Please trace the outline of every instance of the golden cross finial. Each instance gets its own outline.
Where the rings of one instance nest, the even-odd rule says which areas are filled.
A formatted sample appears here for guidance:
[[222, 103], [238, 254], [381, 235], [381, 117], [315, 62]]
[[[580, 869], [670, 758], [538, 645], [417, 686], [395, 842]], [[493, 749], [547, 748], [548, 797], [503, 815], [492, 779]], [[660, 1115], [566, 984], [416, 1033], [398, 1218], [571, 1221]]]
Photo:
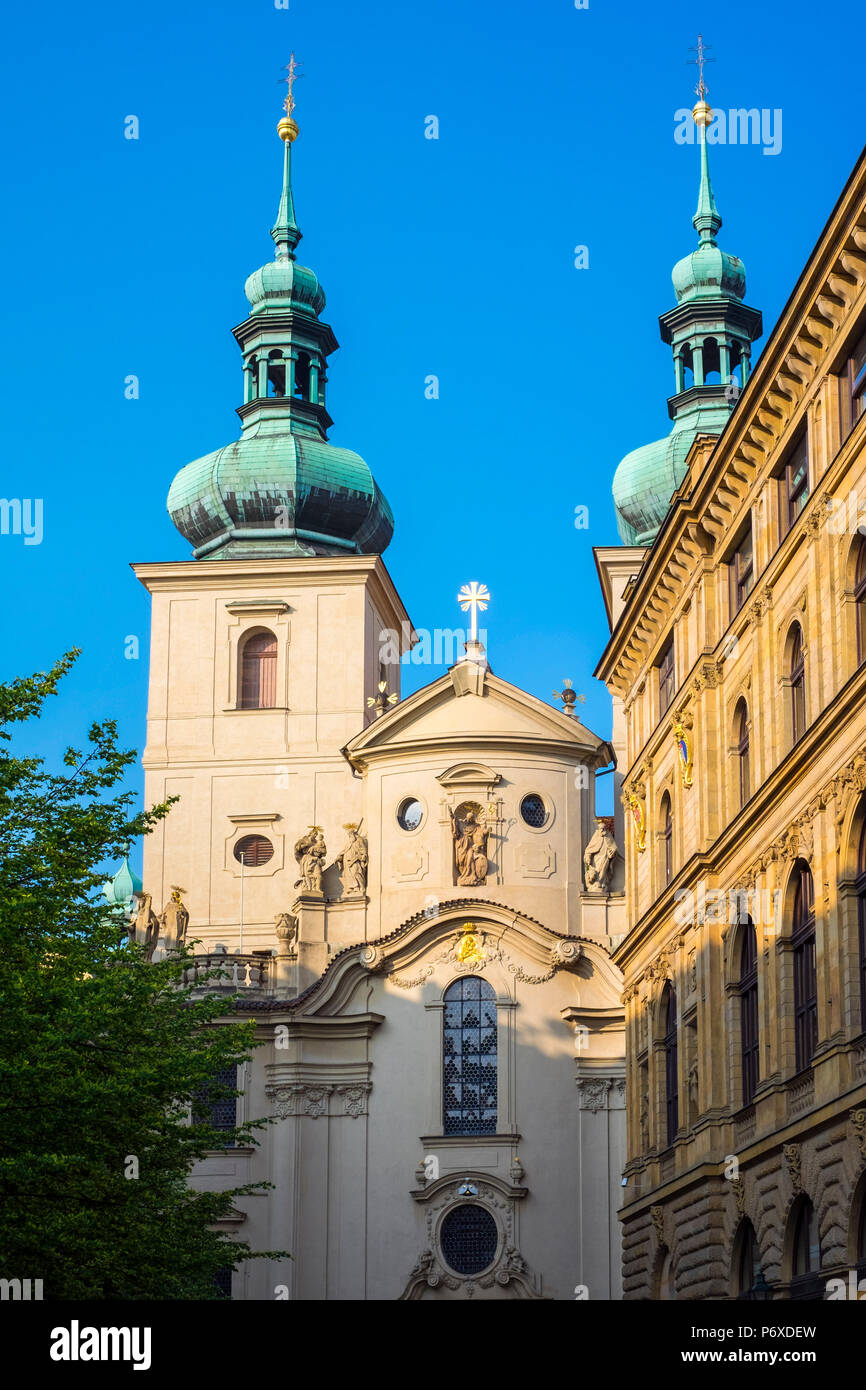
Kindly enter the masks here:
[[697, 65], [699, 72], [699, 80], [695, 90], [700, 101], [704, 101], [709, 91], [704, 82], [704, 65], [715, 60], [706, 56], [710, 46], [704, 44], [701, 34], [699, 32], [697, 45], [688, 50], [696, 53], [696, 58], [687, 62]]
[[283, 104], [287, 116], [291, 118], [296, 104], [293, 93], [294, 84], [298, 77], [297, 68], [294, 52], [290, 54], [290, 63], [284, 67], [288, 74], [285, 80], [288, 88], [287, 95]]

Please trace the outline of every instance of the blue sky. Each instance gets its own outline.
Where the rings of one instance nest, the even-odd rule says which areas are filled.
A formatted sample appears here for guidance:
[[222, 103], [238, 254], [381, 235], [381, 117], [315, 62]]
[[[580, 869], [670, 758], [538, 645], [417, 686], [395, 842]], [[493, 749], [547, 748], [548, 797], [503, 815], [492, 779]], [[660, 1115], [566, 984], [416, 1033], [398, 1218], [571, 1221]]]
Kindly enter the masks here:
[[[72, 644], [84, 649], [78, 667], [36, 731], [37, 750], [52, 757], [96, 716], [117, 716], [127, 745], [144, 744], [149, 604], [128, 563], [189, 557], [164, 508], [171, 477], [186, 462], [237, 437], [242, 372], [230, 328], [245, 316], [244, 278], [269, 257], [280, 179], [280, 72], [293, 48], [300, 59], [294, 177], [302, 260], [318, 272], [340, 346], [330, 368], [331, 441], [362, 452], [395, 510], [396, 534], [384, 558], [417, 627], [460, 626], [456, 589], [470, 578], [486, 582], [494, 598], [486, 619], [493, 670], [546, 700], [566, 676], [588, 697], [582, 716], [602, 736], [610, 734], [609, 698], [591, 675], [608, 634], [590, 549], [617, 541], [609, 482], [623, 453], [666, 432], [673, 371], [656, 320], [673, 302], [669, 270], [695, 243], [698, 149], [674, 142], [674, 111], [692, 104], [696, 72], [686, 65], [699, 28], [710, 45], [709, 99], [715, 106], [782, 110], [782, 150], [767, 156], [759, 145], [719, 145], [710, 152], [724, 248], [745, 259], [748, 297], [770, 331], [857, 157], [864, 137], [859, 86], [834, 63], [814, 63], [816, 9], [802, 2], [650, 5], [593, 0], [581, 11], [569, 0], [427, 3], [241, 0], [197, 6], [146, 1], [138, 6], [41, 4], [8, 12], [3, 82], [5, 331], [0, 336], [0, 377], [7, 397], [0, 496], [43, 499], [43, 543], [0, 535], [5, 617], [1, 678], [43, 668]], [[409, 667], [405, 690], [437, 677], [441, 668]], [[124, 117], [139, 117], [140, 140], [124, 140]], [[128, 374], [140, 377], [140, 400], [123, 398]], [[124, 659], [126, 637], [140, 637], [140, 660]], [[574, 246], [588, 246], [589, 269], [574, 269]], [[440, 399], [424, 399], [427, 375], [439, 376]], [[439, 140], [424, 139], [426, 116], [439, 117]], [[576, 506], [589, 506], [589, 529], [574, 529]]]

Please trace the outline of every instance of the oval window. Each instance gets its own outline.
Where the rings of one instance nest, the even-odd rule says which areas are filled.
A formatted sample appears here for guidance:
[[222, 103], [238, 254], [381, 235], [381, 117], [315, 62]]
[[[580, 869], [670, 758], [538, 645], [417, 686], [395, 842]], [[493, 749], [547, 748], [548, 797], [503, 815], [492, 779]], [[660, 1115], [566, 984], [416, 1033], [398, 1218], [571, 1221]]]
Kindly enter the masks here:
[[534, 828], [542, 828], [548, 819], [547, 809], [543, 798], [538, 794], [533, 793], [526, 796], [521, 800], [520, 811], [522, 818], [527, 825]]
[[498, 1231], [495, 1219], [485, 1207], [465, 1202], [445, 1215], [440, 1231], [440, 1243], [444, 1260], [452, 1270], [459, 1274], [469, 1275], [476, 1274], [487, 1268], [494, 1260], [498, 1244]]
[[404, 831], [412, 831], [418, 828], [423, 817], [423, 808], [421, 803], [415, 798], [410, 797], [405, 799], [401, 804], [397, 813], [397, 822]]
[[265, 837], [261, 835], [247, 835], [240, 839], [234, 847], [234, 858], [246, 867], [259, 867], [265, 865], [272, 857], [274, 852], [272, 843]]

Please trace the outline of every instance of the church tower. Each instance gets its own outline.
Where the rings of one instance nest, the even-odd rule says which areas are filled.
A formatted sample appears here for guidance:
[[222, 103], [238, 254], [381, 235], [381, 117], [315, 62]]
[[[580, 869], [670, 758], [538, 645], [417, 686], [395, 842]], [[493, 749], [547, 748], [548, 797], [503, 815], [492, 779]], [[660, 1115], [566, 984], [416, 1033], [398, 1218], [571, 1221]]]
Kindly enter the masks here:
[[[133, 566], [153, 600], [148, 736], [144, 759], [147, 800], [180, 797], [169, 823], [145, 842], [144, 880], [160, 903], [175, 883], [208, 921], [209, 946], [232, 951], [271, 950], [276, 912], [286, 904], [284, 874], [295, 869], [291, 843], [311, 825], [361, 821], [360, 786], [340, 750], [373, 716], [367, 700], [382, 681], [399, 697], [399, 653], [410, 640], [411, 624], [381, 558], [394, 532], [391, 511], [367, 464], [357, 453], [328, 442], [332, 421], [326, 407], [327, 361], [338, 345], [331, 327], [321, 319], [326, 297], [316, 274], [295, 258], [300, 238], [292, 187], [292, 149], [299, 132], [291, 93], [277, 131], [283, 143], [282, 191], [272, 235], [276, 255], [245, 281], [250, 314], [233, 332], [242, 353], [244, 385], [239, 439], [184, 466], [171, 484], [167, 504], [174, 523], [193, 547], [193, 560]], [[324, 934], [313, 929], [314, 940], [303, 944], [313, 976], [325, 965]], [[276, 802], [291, 807], [292, 834], [287, 840], [286, 815], [273, 810]], [[350, 938], [360, 925], [344, 921]]]

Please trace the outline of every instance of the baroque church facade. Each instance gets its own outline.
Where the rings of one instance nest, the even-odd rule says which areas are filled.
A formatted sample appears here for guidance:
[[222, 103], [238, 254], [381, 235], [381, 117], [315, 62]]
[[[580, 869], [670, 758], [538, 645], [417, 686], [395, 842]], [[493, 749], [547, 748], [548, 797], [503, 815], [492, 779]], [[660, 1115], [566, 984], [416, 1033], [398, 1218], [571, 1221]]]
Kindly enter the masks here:
[[677, 305], [660, 322], [675, 359], [672, 434], [625, 457], [613, 481], [622, 546], [598, 548], [596, 558], [612, 634], [596, 671], [614, 698], [614, 742], [626, 819], [627, 935], [613, 956], [625, 981], [628, 1141], [623, 1202], [625, 1299], [810, 1299], [854, 1297], [866, 1270], [866, 438], [866, 154], [860, 158], [752, 372], [750, 343], [761, 332], [760, 315], [746, 306], [743, 263], [716, 244], [720, 222], [709, 174], [706, 131], [713, 113], [702, 98], [693, 112], [700, 136], [700, 193], [694, 224], [700, 244], [673, 271]]
[[238, 1073], [237, 1118], [275, 1116], [256, 1148], [220, 1150], [198, 1165], [191, 1181], [211, 1190], [266, 1179], [273, 1189], [242, 1201], [225, 1226], [256, 1249], [287, 1249], [292, 1260], [245, 1262], [232, 1278], [233, 1298], [272, 1299], [278, 1287], [301, 1300], [621, 1297], [618, 1209], [625, 1152], [625, 1062], [621, 972], [611, 956], [625, 927], [621, 821], [595, 817], [595, 776], [613, 762], [612, 746], [582, 725], [568, 700], [557, 710], [495, 675], [474, 632], [457, 663], [426, 687], [401, 699], [400, 659], [415, 639], [411, 623], [382, 558], [394, 528], [390, 509], [363, 458], [328, 441], [327, 358], [336, 347], [318, 277], [300, 264], [290, 165], [297, 129], [290, 101], [279, 127], [285, 163], [272, 260], [246, 280], [250, 312], [234, 333], [243, 357], [241, 438], [182, 469], [171, 485], [168, 510], [194, 550], [191, 560], [137, 564], [134, 571], [153, 599], [145, 773], [147, 801], [180, 800], [146, 844], [134, 931], [158, 950], [195, 940], [201, 987], [234, 989], [262, 1044]]

